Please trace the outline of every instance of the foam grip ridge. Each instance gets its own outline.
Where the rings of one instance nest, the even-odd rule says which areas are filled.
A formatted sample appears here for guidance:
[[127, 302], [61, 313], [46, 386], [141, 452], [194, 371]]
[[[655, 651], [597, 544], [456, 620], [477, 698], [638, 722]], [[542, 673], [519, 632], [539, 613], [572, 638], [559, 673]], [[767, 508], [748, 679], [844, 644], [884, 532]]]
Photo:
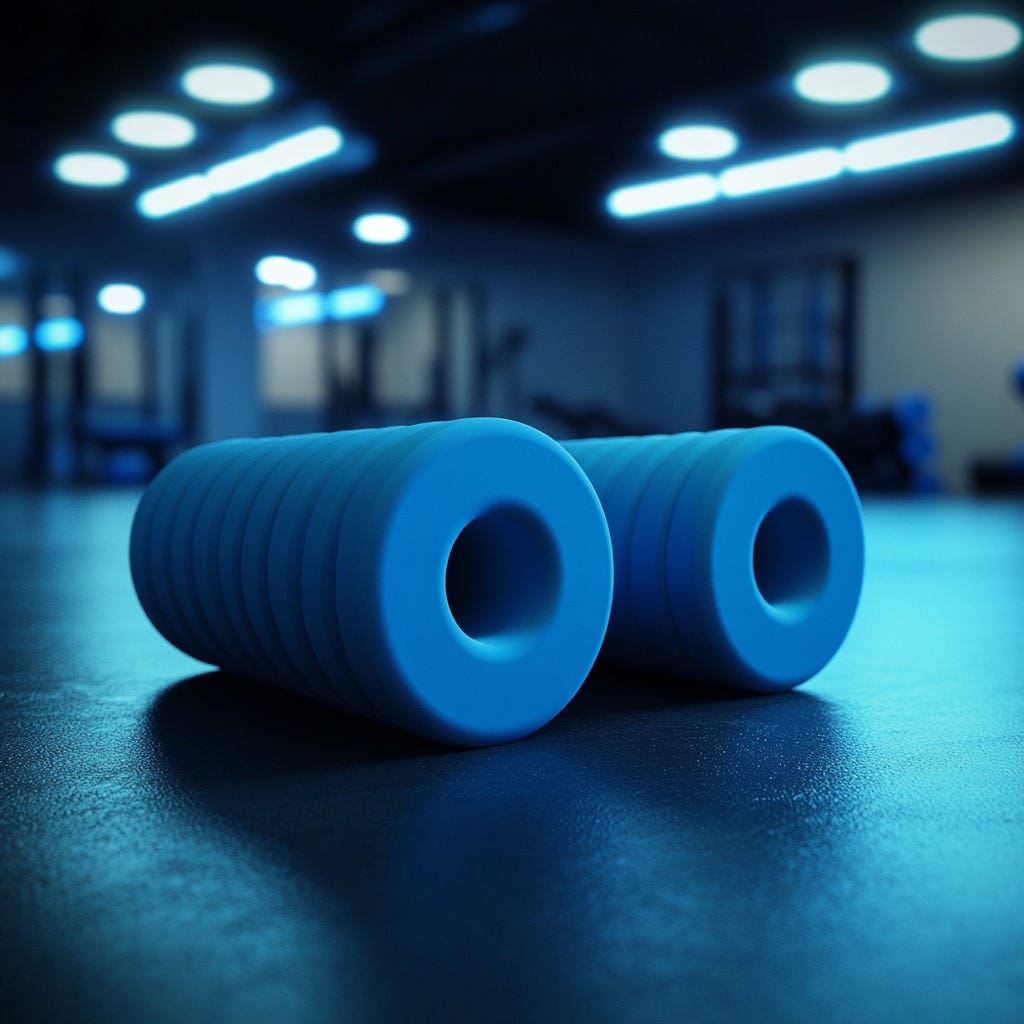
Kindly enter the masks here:
[[613, 543], [615, 574], [613, 608], [601, 657], [622, 666], [640, 668], [762, 692], [787, 690], [818, 673], [838, 651], [852, 623], [859, 599], [864, 571], [864, 533], [859, 498], [847, 472], [832, 451], [812, 435], [793, 428], [772, 426], [705, 433], [571, 441], [564, 444], [590, 478], [605, 510]]
[[152, 622], [168, 641], [199, 660], [312, 697], [345, 710], [443, 743], [472, 746], [518, 739], [546, 724], [572, 699], [598, 655], [612, 599], [612, 553], [606, 522], [592, 484], [562, 447], [537, 430], [508, 420], [480, 419], [283, 438], [231, 440], [195, 447], [171, 462], [147, 488], [136, 511], [130, 542], [131, 573], [140, 602]]

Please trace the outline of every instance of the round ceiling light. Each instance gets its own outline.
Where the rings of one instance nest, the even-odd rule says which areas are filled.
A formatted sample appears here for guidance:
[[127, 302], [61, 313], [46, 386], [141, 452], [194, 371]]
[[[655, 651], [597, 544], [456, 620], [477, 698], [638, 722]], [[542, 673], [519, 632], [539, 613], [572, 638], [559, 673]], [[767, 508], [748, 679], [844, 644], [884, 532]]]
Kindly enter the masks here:
[[189, 119], [181, 115], [169, 112], [150, 110], [136, 110], [123, 113], [114, 118], [111, 124], [112, 133], [120, 142], [141, 147], [159, 149], [177, 149], [188, 145], [195, 139], [196, 131], [194, 123]]
[[79, 151], [62, 154], [54, 163], [53, 169], [56, 176], [66, 183], [80, 186], [101, 188], [118, 186], [128, 179], [129, 171], [127, 163], [119, 157], [107, 153]]
[[391, 213], [378, 212], [365, 214], [356, 219], [352, 227], [355, 237], [364, 243], [383, 245], [397, 244], [406, 240], [411, 232], [411, 226], [407, 219], [399, 215]]
[[922, 25], [914, 34], [914, 42], [919, 51], [930, 57], [947, 61], [968, 62], [996, 59], [1010, 54], [1020, 46], [1022, 37], [1021, 28], [1013, 21], [1005, 17], [989, 14], [962, 14], [933, 19]]
[[739, 144], [738, 136], [729, 129], [717, 125], [696, 124], [673, 127], [663, 132], [658, 139], [658, 146], [662, 153], [675, 159], [694, 160], [713, 160], [728, 157], [735, 152]]
[[210, 103], [232, 106], [242, 106], [260, 103], [268, 99], [274, 92], [274, 80], [268, 73], [254, 66], [224, 63], [200, 64], [186, 71], [182, 78], [182, 88], [193, 98]]
[[798, 72], [793, 81], [795, 91], [804, 99], [818, 103], [838, 105], [863, 103], [878, 100], [889, 92], [891, 85], [891, 75], [883, 66], [865, 61], [830, 61], [811, 65]]
[[272, 255], [261, 258], [256, 264], [255, 271], [258, 280], [268, 286], [284, 287], [296, 291], [305, 291], [315, 287], [318, 277], [316, 268], [309, 262], [284, 256]]
[[141, 311], [145, 304], [145, 292], [136, 285], [125, 283], [113, 283], [104, 286], [98, 292], [97, 301], [102, 310], [117, 315], [132, 315]]

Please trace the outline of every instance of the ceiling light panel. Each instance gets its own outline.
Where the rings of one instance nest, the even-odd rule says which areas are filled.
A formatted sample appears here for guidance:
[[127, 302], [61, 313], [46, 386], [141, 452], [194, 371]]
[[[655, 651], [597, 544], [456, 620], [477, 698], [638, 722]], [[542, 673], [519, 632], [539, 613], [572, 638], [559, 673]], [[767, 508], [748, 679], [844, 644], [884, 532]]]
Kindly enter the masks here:
[[196, 136], [196, 128], [191, 120], [181, 115], [169, 112], [150, 110], [126, 111], [114, 118], [111, 124], [112, 133], [120, 142], [140, 147], [158, 149], [175, 149], [187, 146], [193, 142]]
[[875, 63], [860, 61], [830, 61], [811, 65], [798, 72], [793, 81], [794, 88], [798, 95], [811, 102], [834, 105], [846, 105], [877, 101], [887, 94], [891, 87], [891, 75], [885, 68]]
[[735, 166], [724, 171], [719, 178], [722, 193], [728, 197], [739, 197], [827, 181], [839, 176], [844, 168], [843, 157], [839, 150], [827, 146], [766, 160]]
[[630, 218], [672, 209], [705, 204], [716, 199], [719, 194], [718, 181], [710, 174], [692, 174], [623, 187], [615, 190], [609, 195], [606, 205], [610, 213], [619, 218]]
[[259, 68], [248, 65], [225, 63], [209, 63], [195, 66], [186, 71], [182, 78], [182, 87], [187, 94], [196, 99], [213, 104], [229, 106], [245, 106], [266, 102], [273, 94], [275, 86], [271, 75]]
[[129, 165], [122, 159], [112, 154], [90, 151], [77, 151], [63, 154], [54, 162], [53, 169], [58, 179], [68, 184], [84, 187], [97, 188], [115, 187], [125, 182], [129, 176]]
[[1001, 111], [988, 111], [973, 115], [924, 124], [917, 127], [853, 140], [843, 148], [823, 147], [724, 168], [718, 175], [696, 174], [647, 182], [615, 189], [608, 194], [606, 205], [610, 213], [617, 218], [631, 218], [710, 203], [720, 197], [730, 200], [834, 180], [848, 173], [863, 174], [991, 149], [1009, 143], [1016, 135], [1016, 124], [1011, 116]]
[[146, 299], [144, 291], [136, 285], [128, 283], [112, 283], [102, 287], [97, 294], [97, 302], [101, 309], [113, 315], [135, 315], [144, 308]]
[[204, 173], [190, 175], [147, 190], [138, 197], [136, 204], [140, 213], [151, 219], [161, 218], [205, 203], [216, 196], [228, 194], [252, 186], [333, 155], [341, 149], [344, 141], [341, 132], [330, 126], [320, 125], [289, 136], [263, 148], [215, 165]]
[[411, 233], [411, 225], [406, 218], [393, 213], [376, 212], [363, 215], [355, 220], [352, 227], [353, 233], [357, 239], [367, 244], [386, 245], [398, 244], [405, 241]]
[[258, 260], [255, 269], [256, 277], [262, 284], [272, 287], [282, 287], [297, 291], [308, 291], [316, 285], [318, 275], [315, 267], [306, 261], [278, 255], [270, 255]]
[[1014, 136], [1015, 128], [1013, 120], [1001, 112], [990, 112], [946, 121], [907, 130], [883, 134], [852, 142], [845, 150], [845, 162], [848, 169], [856, 173], [868, 173], [995, 147], [1007, 142]]
[[929, 57], [946, 61], [969, 62], [997, 59], [1015, 52], [1021, 46], [1022, 32], [1018, 24], [1008, 18], [992, 14], [972, 13], [936, 18], [925, 23], [915, 32], [914, 41], [918, 50]]
[[715, 125], [696, 124], [678, 126], [665, 131], [658, 137], [658, 146], [662, 153], [674, 159], [697, 160], [712, 160], [726, 158], [735, 152], [739, 144], [738, 136], [727, 128]]

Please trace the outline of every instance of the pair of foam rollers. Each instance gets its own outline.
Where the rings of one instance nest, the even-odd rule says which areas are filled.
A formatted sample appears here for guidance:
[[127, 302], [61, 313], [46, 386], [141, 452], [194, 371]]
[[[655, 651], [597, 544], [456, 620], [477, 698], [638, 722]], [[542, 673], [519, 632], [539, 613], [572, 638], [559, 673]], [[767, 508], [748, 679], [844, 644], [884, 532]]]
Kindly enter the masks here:
[[864, 545], [860, 503], [847, 473], [829, 448], [805, 432], [781, 427], [558, 443], [533, 428], [503, 419], [478, 419], [283, 438], [230, 440], [196, 447], [179, 456], [156, 477], [139, 502], [131, 533], [130, 566], [141, 605], [164, 638], [192, 656], [236, 674], [280, 685], [358, 715], [444, 743], [470, 746], [514, 740], [540, 728], [566, 706], [600, 654], [608, 663], [763, 692], [788, 690], [818, 672], [838, 650], [853, 619], [863, 579]]

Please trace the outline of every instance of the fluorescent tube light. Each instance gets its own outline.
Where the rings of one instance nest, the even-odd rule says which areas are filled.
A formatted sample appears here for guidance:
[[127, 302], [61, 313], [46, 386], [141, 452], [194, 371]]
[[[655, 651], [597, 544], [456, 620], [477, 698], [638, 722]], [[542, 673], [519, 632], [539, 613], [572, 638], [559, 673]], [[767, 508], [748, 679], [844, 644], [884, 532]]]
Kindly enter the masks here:
[[215, 196], [228, 194], [291, 171], [329, 156], [341, 149], [344, 140], [341, 132], [331, 126], [320, 125], [287, 137], [263, 148], [215, 165], [202, 174], [196, 174], [147, 190], [138, 197], [136, 206], [145, 217], [158, 218], [204, 203]]
[[670, 178], [619, 188], [610, 193], [607, 200], [607, 208], [611, 214], [619, 218], [629, 218], [674, 209], [704, 204], [715, 200], [719, 194], [718, 184], [712, 175], [701, 173]]
[[194, 174], [145, 191], [138, 198], [136, 204], [140, 213], [149, 218], [158, 218], [170, 215], [206, 202], [213, 196], [205, 175]]
[[839, 176], [843, 170], [843, 157], [839, 150], [828, 146], [779, 157], [735, 166], [722, 172], [719, 180], [722, 193], [731, 198], [739, 197], [822, 182]]
[[856, 173], [867, 173], [989, 148], [1003, 144], [1011, 139], [1015, 130], [1014, 121], [1008, 116], [998, 112], [990, 112], [949, 120], [907, 130], [883, 134], [856, 141], [847, 146], [845, 152], [846, 168]]

